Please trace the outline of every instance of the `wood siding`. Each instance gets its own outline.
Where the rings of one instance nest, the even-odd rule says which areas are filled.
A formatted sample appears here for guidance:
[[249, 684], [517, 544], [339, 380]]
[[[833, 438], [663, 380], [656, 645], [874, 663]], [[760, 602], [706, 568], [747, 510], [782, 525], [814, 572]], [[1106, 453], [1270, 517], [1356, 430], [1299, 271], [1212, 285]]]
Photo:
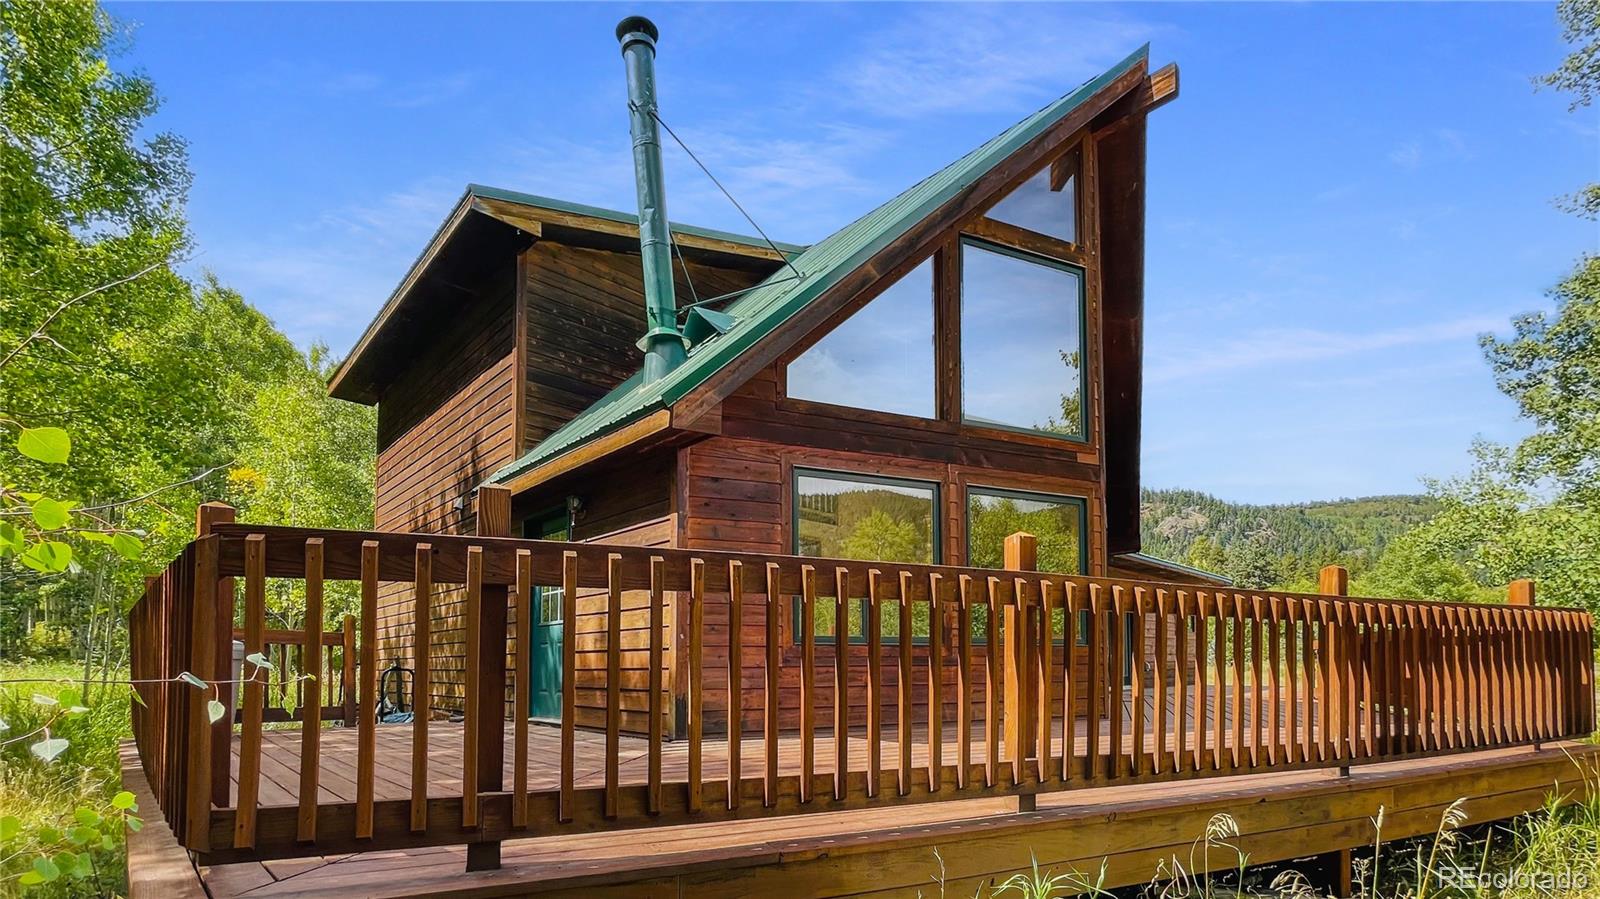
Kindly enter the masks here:
[[[575, 247], [541, 241], [528, 249], [520, 259], [520, 280], [523, 292], [527, 374], [524, 383], [523, 447], [531, 447], [639, 370], [643, 358], [637, 344], [645, 329], [643, 289], [638, 255]], [[752, 286], [765, 275], [690, 263], [686, 280], [682, 264], [675, 266], [679, 304]]]
[[[464, 535], [473, 531], [471, 491], [489, 475], [514, 459], [515, 413], [513, 401], [515, 378], [512, 268], [507, 266], [489, 276], [476, 293], [464, 299], [459, 321], [388, 388], [378, 406], [378, 454], [375, 497], [375, 526], [380, 529]], [[433, 672], [429, 691], [435, 709], [459, 710], [462, 702], [465, 656], [460, 588], [439, 588], [433, 590], [430, 655]], [[384, 583], [379, 590], [380, 669], [395, 661], [414, 669], [413, 588], [408, 584]]]

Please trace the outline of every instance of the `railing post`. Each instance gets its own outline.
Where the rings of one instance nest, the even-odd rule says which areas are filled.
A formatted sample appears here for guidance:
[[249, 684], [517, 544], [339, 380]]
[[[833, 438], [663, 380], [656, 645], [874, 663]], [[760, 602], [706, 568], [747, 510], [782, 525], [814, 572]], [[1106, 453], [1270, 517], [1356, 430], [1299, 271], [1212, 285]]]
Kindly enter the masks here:
[[1536, 597], [1535, 582], [1530, 579], [1518, 579], [1509, 583], [1507, 590], [1507, 605], [1522, 607], [1532, 607], [1536, 605]]
[[[1007, 754], [1018, 760], [1014, 776], [1018, 785], [1026, 780], [1026, 760], [1037, 756], [1036, 699], [1034, 693], [1036, 682], [1038, 623], [1034, 620], [1035, 609], [1022, 609], [1020, 593], [1005, 609], [1003, 620], [1004, 693], [1003, 710], [1003, 732]], [[1033, 535], [1018, 531], [1004, 540], [1004, 566], [1008, 571], [1037, 571], [1037, 538]], [[1033, 810], [1034, 794], [1022, 794], [1018, 796], [1020, 812]]]
[[[219, 740], [208, 715], [208, 703], [213, 698], [210, 690], [187, 689], [188, 713], [185, 834], [183, 845], [191, 851], [204, 852], [210, 849], [210, 815], [213, 802], [213, 747]], [[190, 672], [214, 671], [219, 619], [217, 605], [218, 569], [218, 537], [210, 536], [195, 540], [192, 571], [186, 579], [191, 601], [188, 606], [190, 617]], [[226, 749], [232, 740], [230, 732], [223, 744]], [[231, 628], [221, 628], [231, 638]]]
[[[477, 715], [477, 790], [481, 793], [501, 792], [504, 788], [503, 779], [508, 607], [515, 588], [483, 589], [478, 659], [481, 665]], [[475, 499], [476, 535], [490, 537], [511, 537], [511, 490], [500, 485], [483, 485], [478, 488]], [[498, 840], [468, 843], [467, 871], [498, 869], [501, 865], [501, 845]], [[514, 684], [516, 690], [527, 690], [528, 684]]]
[[341, 633], [341, 703], [343, 708], [342, 727], [355, 727], [357, 723], [357, 676], [356, 619], [353, 614], [346, 614], [343, 619]]
[[[1530, 579], [1518, 579], [1510, 582], [1507, 586], [1507, 604], [1512, 607], [1531, 608], [1536, 605], [1536, 591], [1535, 582]], [[1533, 743], [1533, 750], [1538, 751], [1542, 749], [1542, 741], [1535, 739]], [[1528, 677], [1528, 673], [1524, 671], [1523, 676]], [[1535, 730], [1536, 737], [1539, 732]]]
[[[1341, 776], [1349, 776], [1348, 762], [1357, 741], [1350, 735], [1350, 728], [1356, 726], [1349, 713], [1348, 693], [1354, 689], [1354, 684], [1344, 679], [1349, 670], [1348, 657], [1355, 645], [1341, 634], [1337, 624], [1324, 630], [1325, 645], [1322, 649], [1333, 663], [1326, 668], [1333, 675], [1324, 685], [1323, 703], [1333, 703], [1333, 720], [1339, 723], [1333, 736], [1336, 756], [1346, 762], [1337, 768]], [[1342, 597], [1348, 595], [1348, 571], [1344, 566], [1328, 565], [1319, 570], [1319, 594]], [[1335, 621], [1342, 621], [1344, 616], [1335, 616]]]
[[[231, 779], [231, 738], [236, 706], [234, 684], [230, 683], [236, 676], [232, 669], [234, 608], [234, 582], [231, 577], [218, 580], [216, 588], [216, 631], [215, 666], [209, 675], [200, 673], [216, 684], [217, 698], [226, 708], [226, 714], [212, 726], [211, 794], [213, 803], [224, 807], [229, 804]], [[221, 502], [207, 502], [198, 506], [196, 512], [196, 538], [211, 536], [215, 525], [233, 523], [236, 519], [235, 509]]]

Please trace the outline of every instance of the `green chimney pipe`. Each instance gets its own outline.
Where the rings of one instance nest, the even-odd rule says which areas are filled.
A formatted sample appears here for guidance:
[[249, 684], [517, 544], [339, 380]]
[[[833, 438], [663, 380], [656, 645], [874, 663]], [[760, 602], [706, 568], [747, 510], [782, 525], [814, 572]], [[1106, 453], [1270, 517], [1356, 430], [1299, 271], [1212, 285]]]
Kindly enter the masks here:
[[686, 345], [676, 325], [676, 305], [658, 123], [654, 114], [657, 107], [654, 68], [655, 43], [659, 32], [650, 19], [633, 15], [621, 21], [616, 29], [626, 69], [633, 154], [639, 210], [639, 228], [647, 329], [639, 345], [645, 352], [643, 379], [648, 384], [667, 375], [686, 359]]

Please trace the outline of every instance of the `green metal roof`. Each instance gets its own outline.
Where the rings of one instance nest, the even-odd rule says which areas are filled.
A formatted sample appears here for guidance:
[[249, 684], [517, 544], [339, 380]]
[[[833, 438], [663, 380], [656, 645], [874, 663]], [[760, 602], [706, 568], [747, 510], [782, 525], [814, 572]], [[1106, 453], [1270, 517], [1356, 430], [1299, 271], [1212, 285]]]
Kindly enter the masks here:
[[966, 155], [798, 255], [791, 262], [801, 277], [785, 265], [754, 289], [735, 300], [724, 310], [738, 320], [730, 329], [691, 348], [688, 359], [665, 377], [646, 386], [638, 373], [487, 480], [492, 484], [506, 481], [527, 470], [679, 400], [934, 211], [1110, 83], [1147, 59], [1147, 44], [1105, 72], [1014, 125]]
[[[472, 196], [494, 199], [636, 226], [638, 222], [637, 216], [630, 213], [478, 184], [468, 184], [467, 193]], [[673, 222], [669, 224], [672, 232], [767, 249], [769, 245], [761, 238]], [[806, 246], [775, 241], [774, 245], [785, 255], [793, 256], [804, 252]]]

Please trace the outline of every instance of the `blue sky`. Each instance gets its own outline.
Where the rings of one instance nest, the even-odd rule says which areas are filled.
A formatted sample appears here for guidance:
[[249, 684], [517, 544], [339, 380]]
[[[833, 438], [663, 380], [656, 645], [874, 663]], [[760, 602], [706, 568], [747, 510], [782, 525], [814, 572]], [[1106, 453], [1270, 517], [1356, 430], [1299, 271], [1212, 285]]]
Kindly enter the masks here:
[[[190, 200], [195, 272], [208, 268], [268, 313], [296, 340], [346, 352], [470, 180], [626, 210], [634, 207], [622, 70], [612, 26], [626, 13], [645, 11], [663, 30], [659, 61], [663, 114], [776, 239], [814, 242], [1150, 40], [1153, 64], [1180, 63], [1183, 95], [1153, 116], [1149, 135], [1144, 482], [1206, 490], [1228, 499], [1271, 502], [1418, 490], [1420, 478], [1462, 471], [1474, 436], [1510, 441], [1527, 430], [1494, 387], [1475, 337], [1535, 308], [1580, 252], [1600, 247], [1596, 226], [1556, 210], [1551, 200], [1600, 175], [1600, 117], [1530, 83], [1565, 54], [1551, 4], [923, 5], [112, 4], [110, 10], [137, 27], [123, 63], [148, 72], [166, 101], [154, 124], [188, 138], [195, 178]], [[668, 202], [673, 219], [745, 232], [745, 224], [683, 156], [668, 157]]]

